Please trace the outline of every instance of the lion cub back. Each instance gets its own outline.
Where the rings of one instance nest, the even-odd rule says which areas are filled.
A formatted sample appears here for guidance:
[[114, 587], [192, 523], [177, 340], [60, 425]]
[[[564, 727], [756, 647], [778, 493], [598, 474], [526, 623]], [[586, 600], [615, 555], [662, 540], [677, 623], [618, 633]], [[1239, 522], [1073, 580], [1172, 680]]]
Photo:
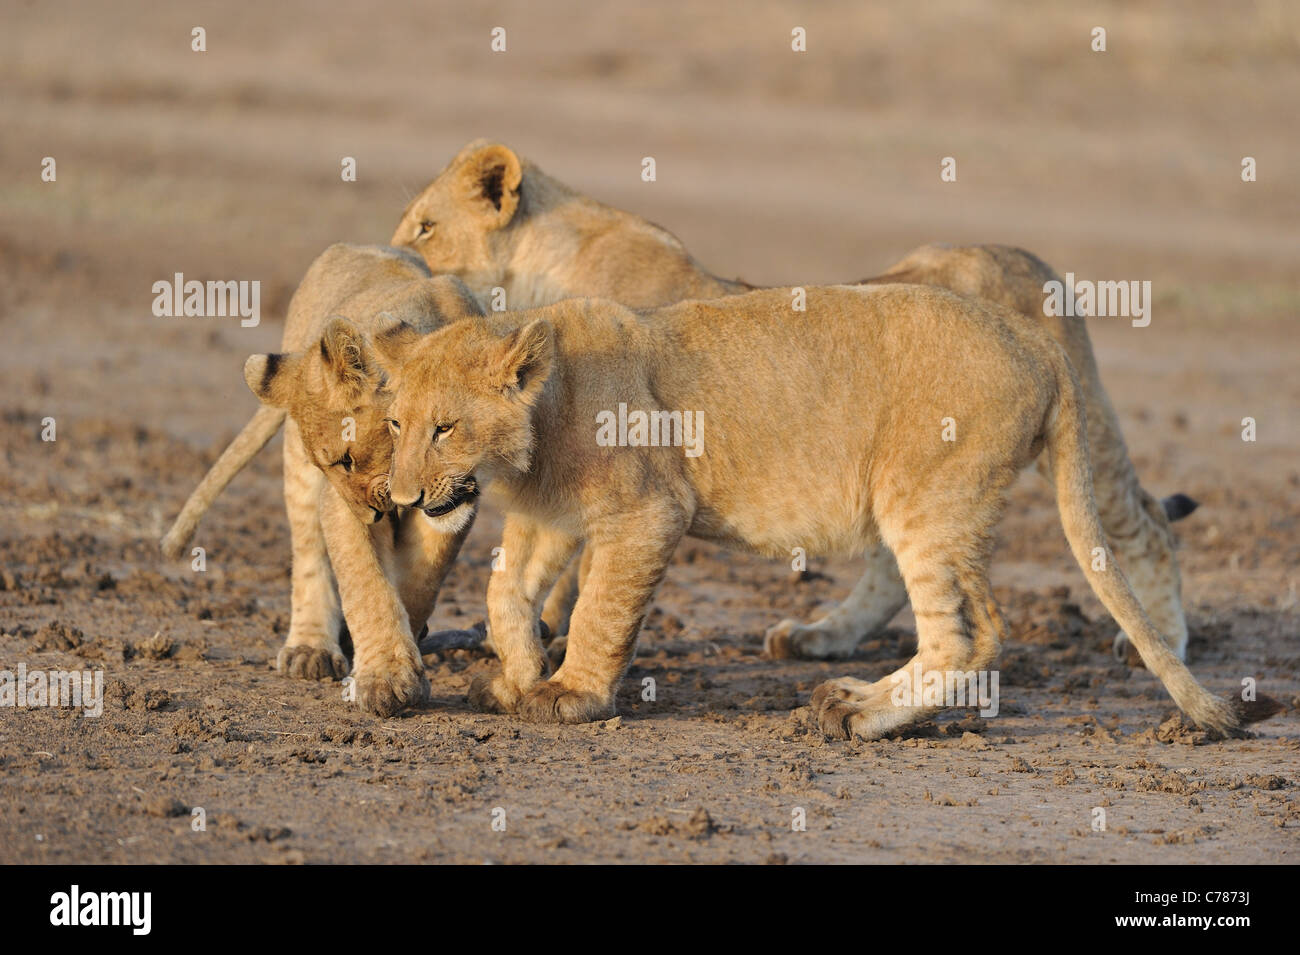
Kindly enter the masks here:
[[385, 246], [336, 243], [324, 251], [311, 264], [290, 303], [282, 345], [283, 351], [300, 351], [318, 338], [331, 317], [343, 316], [365, 329], [391, 322], [378, 316], [388, 310], [394, 319], [410, 320], [422, 313], [413, 284], [430, 279], [432, 274], [421, 258], [410, 251]]

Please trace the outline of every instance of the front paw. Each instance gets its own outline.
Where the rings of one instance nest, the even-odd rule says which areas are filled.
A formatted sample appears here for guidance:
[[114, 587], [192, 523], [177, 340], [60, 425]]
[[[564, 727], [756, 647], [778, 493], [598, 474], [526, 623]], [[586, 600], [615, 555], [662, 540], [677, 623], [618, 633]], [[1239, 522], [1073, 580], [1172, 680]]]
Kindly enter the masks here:
[[536, 685], [519, 701], [516, 711], [518, 716], [530, 722], [543, 723], [580, 723], [597, 721], [611, 718], [614, 714], [613, 698], [589, 692], [569, 689], [559, 682], [549, 680]]
[[347, 676], [349, 669], [348, 662], [338, 645], [322, 646], [300, 644], [283, 646], [277, 655], [276, 667], [279, 672], [295, 679], [317, 680], [326, 679], [341, 679]]
[[821, 732], [828, 738], [840, 740], [851, 738], [854, 731], [853, 723], [862, 711], [862, 706], [853, 699], [855, 695], [852, 690], [841, 685], [834, 679], [821, 684], [814, 689], [810, 702], [813, 720]]
[[414, 662], [406, 658], [381, 667], [369, 667], [358, 671], [356, 678], [356, 695], [358, 704], [363, 711], [382, 717], [390, 717], [408, 707], [415, 706], [428, 700], [430, 693], [430, 687], [422, 666], [417, 657]]

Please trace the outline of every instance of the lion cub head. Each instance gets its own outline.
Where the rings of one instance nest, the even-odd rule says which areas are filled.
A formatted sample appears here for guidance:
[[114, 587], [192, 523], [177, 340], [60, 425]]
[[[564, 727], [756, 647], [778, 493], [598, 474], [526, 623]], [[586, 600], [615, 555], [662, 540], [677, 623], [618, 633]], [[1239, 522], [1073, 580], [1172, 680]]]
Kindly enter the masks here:
[[467, 145], [423, 192], [408, 205], [389, 244], [411, 248], [420, 254], [433, 272], [451, 272], [468, 278], [472, 286], [491, 285], [501, 280], [496, 241], [499, 232], [511, 223], [519, 207], [524, 170], [520, 158], [508, 147], [479, 140]]
[[421, 508], [433, 520], [451, 529], [465, 522], [481, 489], [497, 477], [529, 469], [534, 443], [532, 412], [550, 375], [554, 351], [552, 325], [538, 320], [518, 328], [485, 319], [468, 319], [418, 339], [400, 327], [381, 335], [374, 342], [381, 361], [392, 370], [393, 397], [388, 409], [388, 425], [393, 436], [394, 452], [390, 494], [396, 504]]
[[[254, 355], [247, 360], [243, 374], [249, 387], [264, 404], [285, 409], [298, 428], [305, 451], [358, 518], [364, 522], [378, 522], [393, 506], [389, 493], [389, 474], [394, 445], [386, 421], [392, 390], [387, 374], [364, 331], [343, 317], [331, 318], [317, 344], [297, 353]], [[484, 314], [465, 285], [453, 276], [438, 276], [421, 281], [382, 302], [383, 309], [373, 321], [386, 327], [385, 341], [390, 349], [407, 349], [421, 338], [421, 331], [449, 325]], [[374, 303], [351, 305], [359, 309], [374, 308]]]
[[285, 409], [296, 424], [308, 455], [359, 519], [366, 523], [378, 522], [391, 508], [388, 489], [392, 444], [385, 421], [389, 396], [384, 390], [385, 379], [359, 330], [344, 318], [331, 319], [317, 345], [297, 353], [252, 355], [246, 362], [243, 375], [250, 389], [264, 404]]

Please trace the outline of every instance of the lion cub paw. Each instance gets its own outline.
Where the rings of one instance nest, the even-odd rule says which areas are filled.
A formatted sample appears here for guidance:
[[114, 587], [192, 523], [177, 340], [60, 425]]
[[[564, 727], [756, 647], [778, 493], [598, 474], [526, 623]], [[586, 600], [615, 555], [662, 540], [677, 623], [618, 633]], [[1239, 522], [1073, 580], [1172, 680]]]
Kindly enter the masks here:
[[278, 653], [276, 665], [278, 671], [292, 678], [310, 680], [333, 679], [342, 679], [348, 675], [350, 665], [338, 646], [322, 647], [307, 645], [285, 645]]
[[356, 680], [356, 696], [358, 704], [363, 711], [382, 717], [392, 716], [406, 708], [425, 702], [430, 697], [430, 688], [422, 664], [414, 665], [408, 660], [403, 660], [388, 667], [373, 667], [357, 673]]
[[819, 730], [828, 738], [841, 740], [856, 737], [864, 739], [877, 739], [918, 720], [926, 714], [921, 709], [897, 706], [891, 701], [889, 687], [864, 683], [850, 678], [842, 678], [825, 682], [814, 689], [810, 703], [813, 719]]
[[770, 659], [805, 659], [816, 660], [848, 657], [852, 655], [858, 643], [856, 637], [835, 632], [824, 627], [803, 624], [793, 619], [784, 619], [766, 632], [764, 644], [764, 654]]
[[534, 686], [520, 701], [516, 710], [518, 716], [530, 722], [543, 723], [581, 723], [608, 719], [614, 715], [613, 701], [593, 693], [568, 689], [561, 683], [554, 681], [545, 681]]
[[1123, 631], [1118, 631], [1114, 637], [1112, 647], [1113, 654], [1117, 660], [1133, 668], [1145, 668], [1145, 665], [1135, 646], [1129, 640], [1127, 636]]

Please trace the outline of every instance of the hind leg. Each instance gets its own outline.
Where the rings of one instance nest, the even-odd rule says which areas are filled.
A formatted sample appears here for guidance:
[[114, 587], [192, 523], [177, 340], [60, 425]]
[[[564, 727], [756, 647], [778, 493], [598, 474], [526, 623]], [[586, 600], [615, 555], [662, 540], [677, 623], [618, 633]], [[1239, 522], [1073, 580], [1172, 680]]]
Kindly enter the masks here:
[[866, 570], [848, 597], [823, 617], [806, 625], [787, 618], [769, 629], [765, 637], [765, 653], [773, 658], [827, 659], [850, 656], [860, 642], [882, 629], [907, 603], [907, 592], [894, 555], [881, 543], [868, 552]]
[[543, 606], [541, 616], [554, 638], [558, 640], [567, 634], [571, 615], [579, 593], [579, 585], [582, 563], [585, 552], [571, 560], [549, 594]]
[[291, 677], [304, 679], [343, 678], [350, 671], [339, 642], [342, 617], [339, 600], [320, 522], [319, 503], [325, 484], [325, 476], [309, 461], [293, 420], [285, 421], [284, 454], [285, 503], [290, 525], [292, 546], [291, 593], [291, 618], [288, 636], [277, 657], [277, 670]]
[[873, 739], [901, 730], [956, 702], [946, 690], [951, 686], [968, 687], [996, 656], [1000, 643], [987, 607], [987, 583], [979, 580], [985, 571], [957, 570], [951, 554], [942, 565], [903, 573], [911, 592], [913, 610], [917, 617], [918, 652], [905, 666], [874, 683], [851, 678], [834, 679], [817, 687], [812, 694], [812, 710], [819, 729], [830, 738], [858, 737]]
[[970, 487], [993, 488], [964, 505], [943, 492], [913, 493], [894, 502], [879, 522], [884, 540], [895, 553], [917, 623], [918, 651], [908, 664], [874, 683], [845, 677], [827, 682], [813, 690], [812, 710], [819, 729], [832, 738], [876, 738], [904, 728], [966, 697], [954, 698], [953, 689], [969, 686], [996, 659], [1001, 640], [998, 616], [992, 602], [987, 576], [992, 528], [1000, 512], [1002, 491], [1014, 477], [1013, 470], [984, 482], [972, 481]]
[[[1186, 656], [1187, 630], [1183, 612], [1179, 570], [1174, 553], [1174, 539], [1164, 509], [1142, 488], [1124, 442], [1117, 417], [1100, 378], [1085, 320], [1044, 314], [1043, 291], [1044, 283], [1061, 279], [1044, 261], [1021, 249], [994, 245], [947, 247], [932, 245], [915, 250], [883, 276], [868, 282], [915, 282], [946, 287], [963, 294], [992, 300], [1017, 311], [1046, 329], [1063, 348], [1077, 373], [1084, 396], [1090, 459], [1092, 464], [1097, 505], [1110, 545], [1139, 599], [1166, 642], [1180, 659]], [[1114, 643], [1118, 655], [1136, 666], [1142, 663], [1121, 632]]]

